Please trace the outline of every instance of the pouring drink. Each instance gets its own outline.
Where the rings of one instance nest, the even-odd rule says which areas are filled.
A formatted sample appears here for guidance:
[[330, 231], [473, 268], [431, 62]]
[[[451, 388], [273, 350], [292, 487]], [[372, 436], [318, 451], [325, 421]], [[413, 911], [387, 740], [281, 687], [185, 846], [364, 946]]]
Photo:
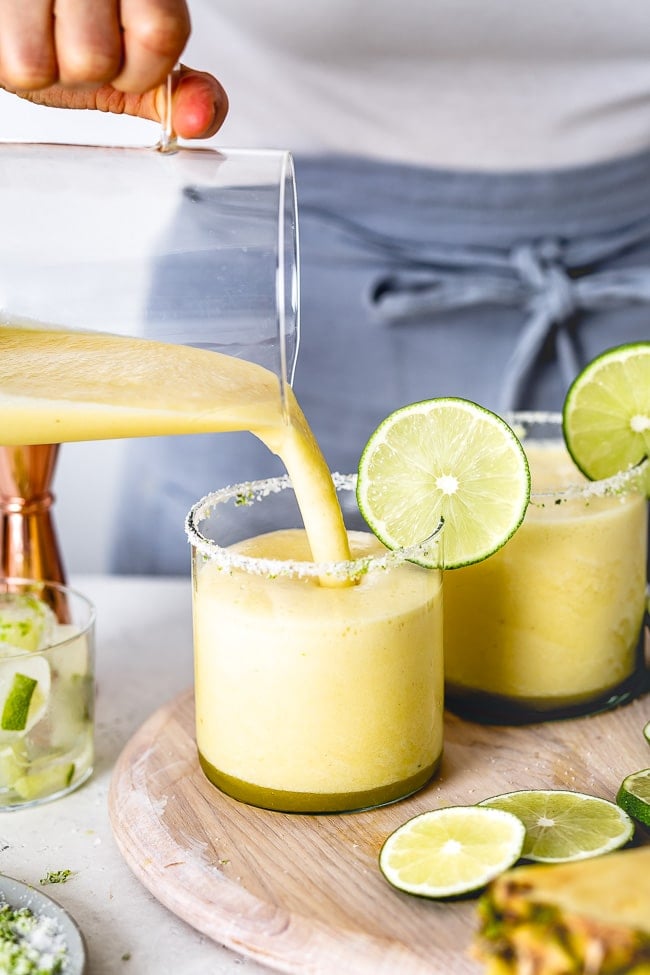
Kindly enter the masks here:
[[323, 562], [349, 559], [348, 543], [327, 465], [289, 386], [282, 397], [279, 377], [255, 363], [214, 352], [153, 341], [105, 334], [24, 326], [0, 326], [0, 409], [3, 444], [29, 444], [205, 432], [250, 431], [281, 457], [301, 499], [301, 508], [315, 559]]
[[[239, 534], [230, 556], [235, 562], [224, 571], [220, 547], [194, 536], [193, 571], [197, 740], [203, 770], [218, 787], [244, 801], [287, 811], [333, 811], [363, 808], [399, 799], [424, 785], [436, 771], [442, 750], [443, 695], [441, 573], [410, 564], [404, 555], [392, 556], [370, 532], [347, 532], [332, 476], [290, 388], [282, 399], [278, 377], [259, 365], [217, 353], [142, 339], [29, 327], [0, 327], [0, 405], [5, 441], [18, 443], [249, 429], [285, 462], [299, 510], [289, 525], [270, 516], [261, 536], [259, 523]], [[236, 561], [244, 554], [262, 569], [243, 571]], [[247, 485], [227, 491], [229, 499], [246, 500]], [[236, 505], [236, 521], [243, 528], [248, 505]]]

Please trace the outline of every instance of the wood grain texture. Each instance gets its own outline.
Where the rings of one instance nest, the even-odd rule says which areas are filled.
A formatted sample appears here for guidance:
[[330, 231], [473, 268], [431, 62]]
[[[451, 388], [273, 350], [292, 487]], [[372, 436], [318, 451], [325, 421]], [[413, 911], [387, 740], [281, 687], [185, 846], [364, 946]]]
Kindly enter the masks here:
[[604, 715], [523, 727], [480, 726], [446, 715], [445, 751], [439, 776], [416, 796], [397, 804], [362, 813], [316, 816], [277, 813], [246, 806], [222, 794], [204, 778], [195, 756], [193, 696], [188, 690], [152, 716], [127, 744], [114, 770], [109, 798], [111, 822], [117, 844], [131, 870], [161, 903], [207, 936], [278, 971], [306, 975], [449, 975], [477, 975], [482, 969], [468, 954], [475, 925], [475, 899], [436, 903], [394, 891], [379, 874], [377, 859], [382, 842], [391, 831], [413, 815], [442, 805], [471, 804], [494, 794], [526, 788], [567, 788], [613, 799], [624, 774], [650, 765], [650, 755], [641, 730], [650, 717], [650, 695]]

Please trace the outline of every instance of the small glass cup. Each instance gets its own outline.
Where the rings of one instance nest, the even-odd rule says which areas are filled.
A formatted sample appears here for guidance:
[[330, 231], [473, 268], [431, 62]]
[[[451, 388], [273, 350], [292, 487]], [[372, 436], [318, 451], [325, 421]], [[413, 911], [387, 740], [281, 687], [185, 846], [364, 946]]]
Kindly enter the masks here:
[[642, 475], [637, 469], [602, 481], [589, 482], [578, 472], [564, 445], [559, 414], [518, 413], [506, 418], [521, 439], [530, 463], [532, 479], [531, 501], [522, 525], [504, 547], [482, 563], [445, 573], [445, 663], [447, 704], [453, 711], [476, 721], [520, 723], [599, 712], [629, 700], [643, 689], [647, 680], [643, 649], [643, 623], [646, 612], [647, 508]]
[[[55, 583], [4, 577], [0, 582], [0, 617], [7, 594], [15, 594], [24, 600], [33, 623], [7, 622], [10, 618], [5, 611], [0, 642], [0, 811], [9, 811], [36, 805], [63, 796], [80, 786], [92, 774], [94, 755], [94, 640], [95, 608], [87, 598], [72, 588]], [[31, 628], [36, 649], [30, 649], [31, 641], [16, 636], [15, 626]]]
[[[200, 765], [209, 780], [229, 796], [253, 805], [288, 812], [326, 813], [364, 809], [396, 801], [419, 790], [436, 773], [443, 745], [443, 689], [441, 572], [408, 562], [415, 549], [389, 553], [367, 529], [355, 505], [355, 476], [333, 476], [351, 541], [353, 561], [324, 564], [312, 563], [289, 477], [236, 485], [207, 496], [190, 510], [186, 526], [192, 548], [196, 729]], [[299, 529], [291, 541], [283, 542], [275, 533], [283, 529]], [[321, 585], [326, 575], [349, 584]], [[427, 543], [430, 550], [439, 545], [438, 535]]]

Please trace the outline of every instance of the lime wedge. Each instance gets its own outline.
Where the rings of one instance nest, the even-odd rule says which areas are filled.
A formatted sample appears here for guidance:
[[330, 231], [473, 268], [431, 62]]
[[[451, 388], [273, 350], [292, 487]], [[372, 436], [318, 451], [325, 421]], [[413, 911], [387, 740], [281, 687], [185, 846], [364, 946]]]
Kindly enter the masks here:
[[14, 652], [11, 657], [0, 658], [0, 728], [2, 734], [26, 734], [43, 716], [48, 704], [51, 680], [49, 663], [41, 656], [24, 652], [18, 654]]
[[74, 775], [75, 767], [74, 763], [68, 762], [62, 762], [42, 768], [31, 770], [16, 780], [13, 784], [14, 791], [23, 799], [27, 800], [39, 798], [46, 796], [52, 796], [66, 789], [70, 784]]
[[612, 348], [590, 362], [572, 383], [565, 400], [563, 412], [563, 431], [567, 447], [575, 463], [588, 478], [595, 480], [607, 478], [637, 465], [650, 454], [650, 342], [640, 342]]
[[429, 898], [446, 898], [473, 892], [483, 887], [520, 858], [526, 830], [518, 817], [497, 809], [480, 808], [476, 806], [456, 806], [426, 812], [409, 820], [393, 832], [385, 841], [380, 852], [379, 867], [387, 881], [399, 890]]
[[[524, 450], [511, 428], [499, 417], [473, 402], [457, 398], [438, 398], [405, 406], [387, 417], [373, 433], [363, 451], [358, 470], [357, 497], [359, 508], [370, 528], [384, 544], [391, 549], [413, 546], [430, 538], [443, 518], [443, 568], [453, 568], [481, 561], [502, 547], [522, 522], [530, 497], [530, 475]], [[422, 565], [434, 566], [425, 558], [413, 558]]]
[[585, 859], [609, 852], [626, 844], [633, 836], [634, 824], [628, 815], [616, 804], [600, 798], [576, 792], [559, 790], [525, 790], [492, 797], [482, 801], [478, 806], [505, 810], [519, 817], [526, 827], [526, 840], [522, 853], [523, 858], [539, 862], [558, 863]]
[[619, 789], [616, 800], [619, 806], [628, 814], [646, 826], [650, 826], [650, 768], [632, 773], [624, 779]]
[[4, 703], [0, 720], [0, 726], [2, 730], [17, 731], [23, 731], [26, 726], [32, 697], [38, 684], [38, 680], [18, 672], [13, 675], [13, 681]]
[[27, 651], [42, 649], [50, 643], [56, 619], [55, 615], [47, 604], [31, 593], [0, 593], [0, 651], [4, 644]]

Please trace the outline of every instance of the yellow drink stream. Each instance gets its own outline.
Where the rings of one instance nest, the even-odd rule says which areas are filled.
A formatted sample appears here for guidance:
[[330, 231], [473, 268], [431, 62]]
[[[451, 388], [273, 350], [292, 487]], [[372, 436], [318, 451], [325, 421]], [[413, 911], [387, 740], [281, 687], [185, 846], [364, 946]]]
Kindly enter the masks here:
[[105, 334], [30, 327], [0, 326], [0, 441], [3, 445], [57, 443], [73, 441], [208, 432], [251, 431], [281, 458], [294, 484], [315, 562], [348, 560], [349, 548], [335, 492], [325, 460], [290, 388], [286, 389], [286, 407], [283, 411], [278, 378], [272, 372], [245, 360], [185, 346]]

